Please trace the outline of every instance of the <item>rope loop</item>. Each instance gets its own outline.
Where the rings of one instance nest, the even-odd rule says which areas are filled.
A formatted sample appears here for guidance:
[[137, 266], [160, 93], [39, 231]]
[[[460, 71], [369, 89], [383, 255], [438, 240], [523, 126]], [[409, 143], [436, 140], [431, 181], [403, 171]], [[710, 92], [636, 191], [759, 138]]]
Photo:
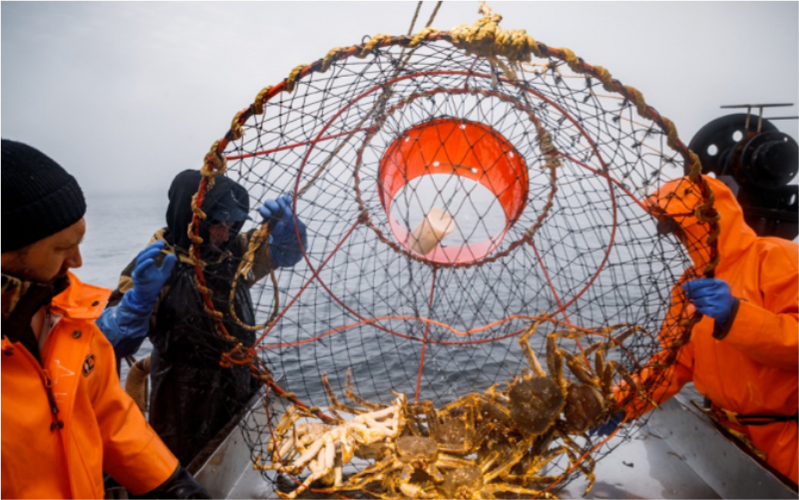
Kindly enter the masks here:
[[356, 56], [357, 57], [362, 59], [374, 51], [375, 47], [383, 41], [392, 37], [387, 34], [382, 33], [374, 36], [367, 42], [361, 50]]

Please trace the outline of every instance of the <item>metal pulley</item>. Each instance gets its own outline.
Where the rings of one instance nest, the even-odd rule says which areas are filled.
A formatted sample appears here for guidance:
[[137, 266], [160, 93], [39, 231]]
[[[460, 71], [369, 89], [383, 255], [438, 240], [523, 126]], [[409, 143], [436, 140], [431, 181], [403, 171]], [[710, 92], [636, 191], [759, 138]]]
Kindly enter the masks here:
[[795, 140], [782, 132], [761, 132], [746, 142], [742, 149], [739, 162], [733, 166], [733, 176], [741, 183], [749, 183], [762, 189], [774, 189], [785, 185], [796, 176], [799, 162], [799, 148]]
[[734, 157], [740, 157], [740, 153], [747, 141], [763, 133], [778, 132], [777, 127], [767, 120], [763, 120], [758, 131], [758, 120], [751, 120], [748, 114], [733, 114], [718, 118], [708, 123], [697, 132], [689, 144], [689, 148], [699, 156], [704, 173], [714, 172], [717, 176], [734, 175]]
[[[722, 108], [747, 108], [747, 113], [732, 114], [715, 119], [701, 128], [690, 141], [689, 148], [698, 155], [702, 165], [703, 173], [712, 173], [732, 189], [744, 211], [746, 222], [761, 236], [776, 236], [793, 240], [799, 233], [797, 221], [797, 202], [799, 187], [790, 183], [796, 176], [799, 169], [799, 147], [793, 138], [782, 132], [770, 121], [784, 119], [796, 119], [797, 117], [762, 118], [763, 108], [770, 107], [793, 106], [790, 104], [749, 104], [732, 106], [722, 106]], [[752, 108], [759, 108], [759, 116], [752, 116]]]

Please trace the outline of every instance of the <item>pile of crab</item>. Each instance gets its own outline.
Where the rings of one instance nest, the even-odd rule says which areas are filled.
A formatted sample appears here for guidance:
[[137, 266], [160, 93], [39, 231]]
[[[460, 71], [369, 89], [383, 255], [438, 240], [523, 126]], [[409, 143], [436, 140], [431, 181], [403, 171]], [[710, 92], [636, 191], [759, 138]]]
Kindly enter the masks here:
[[[383, 499], [418, 498], [460, 498], [555, 497], [550, 491], [570, 474], [580, 471], [588, 478], [587, 493], [595, 483], [594, 462], [589, 452], [595, 447], [588, 430], [606, 421], [619, 405], [613, 395], [618, 375], [642, 397], [632, 378], [622, 366], [607, 358], [608, 351], [636, 332], [646, 332], [638, 326], [618, 325], [602, 329], [605, 340], [593, 344], [575, 354], [558, 347], [558, 338], [576, 338], [586, 334], [573, 331], [553, 331], [546, 338], [546, 373], [528, 342], [543, 320], [534, 323], [518, 340], [531, 367], [512, 380], [491, 386], [483, 393], [470, 393], [437, 409], [431, 401], [409, 402], [404, 394], [398, 394], [392, 405], [374, 404], [353, 393], [351, 370], [347, 374], [344, 393], [358, 407], [340, 403], [324, 374], [322, 379], [336, 424], [326, 424], [302, 407], [291, 405], [273, 430], [266, 457], [256, 458], [255, 469], [275, 470], [291, 476], [298, 487], [288, 492], [277, 492], [282, 498], [295, 498], [310, 487], [316, 492], [363, 492]], [[356, 456], [360, 462], [358, 472], [345, 477], [344, 469]], [[568, 460], [568, 467], [551, 467], [555, 459]], [[564, 361], [573, 377], [563, 376]]]

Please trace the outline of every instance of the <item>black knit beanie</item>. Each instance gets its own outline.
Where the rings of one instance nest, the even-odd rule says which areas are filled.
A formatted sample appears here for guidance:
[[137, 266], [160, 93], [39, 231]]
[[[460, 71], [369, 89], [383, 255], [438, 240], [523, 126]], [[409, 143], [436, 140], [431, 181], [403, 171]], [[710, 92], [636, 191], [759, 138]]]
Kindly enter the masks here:
[[0, 181], [2, 188], [2, 234], [1, 245], [3, 253], [19, 249], [54, 234], [78, 222], [85, 214], [86, 204], [82, 191], [75, 178], [49, 157], [36, 149], [24, 144], [2, 138], [2, 177]]

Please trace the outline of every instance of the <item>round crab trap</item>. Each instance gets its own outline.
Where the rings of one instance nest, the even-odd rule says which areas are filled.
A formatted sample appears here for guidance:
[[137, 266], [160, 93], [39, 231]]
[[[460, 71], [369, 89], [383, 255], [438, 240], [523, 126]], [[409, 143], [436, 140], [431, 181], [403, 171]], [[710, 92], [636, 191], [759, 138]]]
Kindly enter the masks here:
[[[252, 104], [235, 116], [229, 132], [207, 153], [197, 203], [213, 189], [215, 176], [224, 175], [248, 190], [251, 208], [280, 196], [291, 196], [294, 217], [308, 228], [300, 263], [271, 270], [271, 278], [244, 283], [259, 249], [268, 242], [269, 225], [248, 222], [249, 250], [241, 259], [234, 288], [247, 286], [257, 314], [247, 328], [257, 336], [252, 346], [230, 342], [222, 363], [246, 364], [267, 387], [256, 417], [242, 422], [254, 464], [270, 482], [282, 478], [281, 496], [294, 497], [306, 489], [390, 498], [498, 495], [546, 496], [581, 473], [593, 480], [593, 464], [613, 450], [607, 438], [589, 435], [588, 429], [605, 421], [623, 404], [648, 404], [698, 319], [676, 286], [689, 278], [711, 275], [717, 258], [712, 192], [701, 177], [699, 161], [679, 139], [673, 125], [645, 102], [642, 94], [562, 48], [551, 48], [520, 31], [505, 31], [498, 26], [501, 17], [486, 10], [478, 23], [445, 32], [427, 28], [414, 36], [378, 35], [359, 45], [331, 50], [323, 59], [296, 68], [286, 80], [263, 90]], [[222, 336], [227, 325], [244, 323], [208, 285], [209, 275], [199, 263], [196, 276]], [[635, 431], [629, 424], [616, 431], [623, 436]], [[666, 231], [679, 218], [683, 230]]]

